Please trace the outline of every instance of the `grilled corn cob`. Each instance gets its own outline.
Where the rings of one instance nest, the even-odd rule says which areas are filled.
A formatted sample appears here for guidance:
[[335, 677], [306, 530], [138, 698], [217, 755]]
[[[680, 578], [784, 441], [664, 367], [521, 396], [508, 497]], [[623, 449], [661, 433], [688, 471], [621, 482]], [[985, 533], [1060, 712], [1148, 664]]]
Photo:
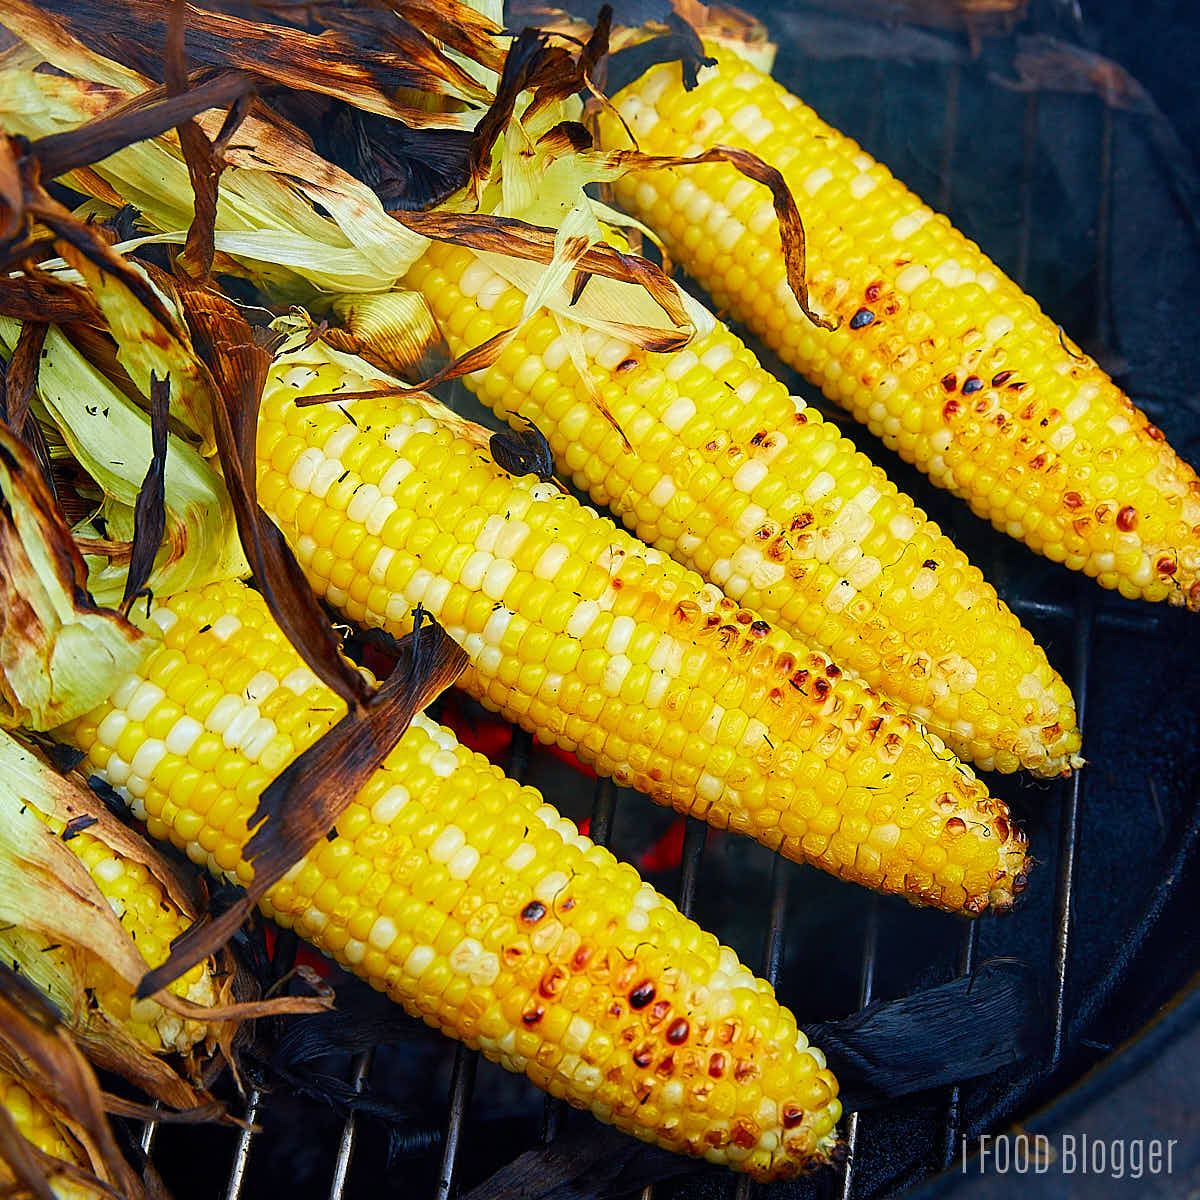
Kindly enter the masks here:
[[[619, 201], [659, 233], [673, 256], [729, 311], [889, 445], [999, 529], [1127, 596], [1200, 607], [1200, 481], [1092, 359], [1070, 348], [1057, 326], [977, 248], [863, 152], [765, 74], [728, 52], [686, 93], [677, 66], [658, 66], [618, 94], [615, 104], [646, 152], [680, 154], [718, 143], [750, 148], [781, 171], [801, 208], [807, 228], [810, 293], [818, 308], [841, 322], [832, 333], [805, 320], [786, 282], [771, 201], [724, 165], [630, 176], [616, 184]], [[604, 130], [615, 146], [624, 135], [610, 118]]]
[[[467, 380], [480, 398], [504, 418], [529, 418], [546, 434], [558, 465], [648, 542], [696, 570], [742, 604], [817, 646], [882, 693], [895, 699], [963, 756], [985, 768], [1058, 775], [1078, 764], [1079, 736], [1071, 693], [1028, 633], [963, 555], [918, 508], [821, 416], [795, 399], [720, 322], [681, 353], [655, 356], [593, 331], [582, 333], [593, 384], [632, 447], [599, 414], [567, 351], [568, 341], [554, 317], [545, 312], [532, 320], [496, 363]], [[525, 297], [467, 250], [435, 244], [409, 275], [409, 282], [423, 291], [455, 353], [479, 344], [517, 321]]]
[[[521, 787], [420, 715], [337, 824], [335, 837], [321, 842], [269, 892], [263, 908], [431, 1024], [610, 1123], [671, 1149], [704, 1156], [765, 1178], [791, 1174], [831, 1150], [839, 1109], [834, 1078], [767, 985], [606, 850], [594, 845], [528, 787]], [[231, 581], [157, 603], [152, 615], [164, 638], [137, 674], [130, 675], [109, 702], [59, 732], [130, 802], [153, 836], [170, 839], [195, 861], [243, 883], [253, 876], [242, 855], [248, 817], [267, 782], [338, 720], [346, 707], [312, 675], [278, 629], [259, 595]]]
[[371, 378], [316, 345], [277, 357], [262, 400], [258, 433], [259, 500], [287, 536], [315, 590], [352, 619], [403, 635], [419, 602], [464, 646], [471, 663], [458, 682], [487, 706], [664, 804], [754, 837], [773, 848], [852, 881], [954, 911], [1006, 908], [1024, 881], [1025, 843], [1006, 810], [936, 737], [830, 662], [554, 486], [508, 475], [470, 435], [478, 430], [427, 398], [366, 398], [305, 408], [295, 403], [304, 396], [365, 390]]
[[[11, 1119], [16, 1130], [31, 1146], [51, 1158], [83, 1169], [87, 1169], [87, 1160], [61, 1130], [50, 1114], [18, 1079], [6, 1071], [0, 1071], [0, 1104]], [[53, 1193], [60, 1200], [95, 1200], [103, 1194], [98, 1188], [49, 1172]], [[0, 1157], [0, 1184], [13, 1184], [15, 1179]]]

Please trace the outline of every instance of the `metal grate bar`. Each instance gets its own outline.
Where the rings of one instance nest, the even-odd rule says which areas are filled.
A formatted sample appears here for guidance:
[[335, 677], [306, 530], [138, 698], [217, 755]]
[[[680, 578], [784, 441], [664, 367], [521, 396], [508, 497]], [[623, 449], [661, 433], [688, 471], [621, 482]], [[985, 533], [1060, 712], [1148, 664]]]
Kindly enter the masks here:
[[939, 177], [939, 185], [936, 208], [940, 212], [946, 212], [950, 209], [953, 190], [953, 174], [955, 153], [958, 134], [961, 81], [961, 66], [955, 61], [949, 66], [945, 90], [945, 113]]
[[[476, 1074], [477, 1054], [459, 1043], [456, 1047], [451, 1077], [450, 1094], [442, 1161], [434, 1194], [436, 1200], [449, 1200], [453, 1193], [466, 1113], [469, 1107]], [[527, 772], [532, 746], [532, 735], [521, 729], [514, 727], [506, 773], [518, 782], [523, 782]]]
[[[784, 947], [784, 927], [786, 912], [789, 875], [786, 863], [781, 854], [773, 854], [770, 871], [771, 903], [762, 959], [761, 976], [774, 986], [777, 985]], [[733, 1190], [733, 1200], [749, 1200], [756, 1187], [750, 1176], [742, 1175], [736, 1179]]]
[[[1054, 1029], [1050, 1065], [1052, 1069], [1061, 1061], [1064, 1039], [1066, 990], [1071, 944], [1076, 858], [1079, 830], [1079, 817], [1084, 788], [1084, 772], [1075, 772], [1067, 784], [1061, 820], [1055, 907], [1054, 975], [1055, 1005]], [[1082, 579], [1074, 644], [1074, 669], [1073, 690], [1076, 701], [1078, 726], [1086, 736], [1086, 714], [1089, 677], [1093, 650], [1094, 604], [1091, 581]]]
[[[145, 1122], [142, 1131], [139, 1143], [141, 1150], [147, 1159], [151, 1158], [160, 1123], [157, 1119], [152, 1119]], [[155, 1101], [153, 1106], [156, 1111], [160, 1108], [159, 1102]]]
[[[355, 1113], [352, 1111], [345, 1120], [336, 1158], [330, 1189], [330, 1200], [342, 1200], [345, 1189], [356, 1138], [357, 1122]], [[374, 1054], [373, 1049], [367, 1049], [355, 1057], [351, 1072], [351, 1083], [356, 1093], [361, 1093], [365, 1086], [373, 1062]]]
[[681, 912], [688, 917], [692, 915], [700, 866], [706, 843], [708, 826], [697, 818], [687, 817], [681, 859], [681, 872], [677, 903]]
[[[879, 902], [877, 895], [873, 894], [868, 908], [863, 943], [863, 952], [858, 1003], [859, 1010], [865, 1007], [872, 1001], [878, 945]], [[856, 1111], [850, 1115], [847, 1124], [847, 1141], [848, 1155], [842, 1181], [841, 1200], [850, 1200], [853, 1195], [855, 1158], [859, 1140], [860, 1114]]]
[[[255, 1086], [250, 1090], [244, 1115], [246, 1125], [239, 1134], [226, 1187], [225, 1200], [240, 1200], [253, 1141], [257, 1131], [254, 1127], [258, 1117], [263, 1097], [262, 1090]], [[294, 968], [299, 939], [292, 930], [280, 928], [277, 932], [271, 963], [271, 974], [279, 981]]]
[[1022, 168], [1020, 186], [1020, 207], [1021, 217], [1018, 246], [1013, 280], [1024, 290], [1027, 282], [1032, 238], [1034, 194], [1034, 177], [1037, 154], [1039, 94], [1034, 90], [1027, 95], [1024, 107]]
[[[956, 1084], [951, 1087], [949, 1094], [943, 1144], [942, 1167], [948, 1168], [954, 1158], [961, 1128], [961, 1092], [960, 1085]], [[962, 941], [958, 972], [960, 976], [968, 976], [973, 968], [978, 941], [978, 921], [970, 921]]]
[[258, 1088], [254, 1087], [250, 1091], [244, 1116], [248, 1126], [240, 1130], [224, 1200], [240, 1200], [244, 1184], [254, 1133], [253, 1126], [258, 1116], [262, 1095]]
[[469, 1105], [477, 1069], [477, 1055], [460, 1042], [456, 1047], [451, 1079], [449, 1110], [442, 1163], [435, 1191], [436, 1200], [449, 1200], [453, 1193], [466, 1111]]

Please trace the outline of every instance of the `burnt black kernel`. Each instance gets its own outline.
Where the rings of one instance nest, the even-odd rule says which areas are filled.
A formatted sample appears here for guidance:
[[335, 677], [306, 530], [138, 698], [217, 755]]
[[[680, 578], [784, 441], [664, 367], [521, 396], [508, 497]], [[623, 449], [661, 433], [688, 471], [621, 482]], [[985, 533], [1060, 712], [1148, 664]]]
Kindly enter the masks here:
[[964, 394], [971, 394], [982, 389], [984, 385], [981, 379], [972, 375], [967, 378], [963, 383], [962, 390]]
[[648, 981], [644, 981], [633, 989], [629, 996], [629, 1001], [632, 1007], [636, 1009], [644, 1008], [652, 1002], [656, 994], [653, 984]]
[[875, 320], [875, 315], [871, 310], [864, 307], [859, 309], [852, 317], [849, 322], [849, 327], [856, 330], [870, 325]]
[[531, 924], [535, 924], [541, 920], [546, 914], [546, 906], [538, 900], [534, 900], [525, 906], [521, 913], [521, 919], [525, 922]]
[[668, 1028], [666, 1034], [666, 1040], [673, 1045], [678, 1045], [686, 1041], [689, 1035], [690, 1031], [689, 1023], [686, 1019], [680, 1018], [672, 1022]]

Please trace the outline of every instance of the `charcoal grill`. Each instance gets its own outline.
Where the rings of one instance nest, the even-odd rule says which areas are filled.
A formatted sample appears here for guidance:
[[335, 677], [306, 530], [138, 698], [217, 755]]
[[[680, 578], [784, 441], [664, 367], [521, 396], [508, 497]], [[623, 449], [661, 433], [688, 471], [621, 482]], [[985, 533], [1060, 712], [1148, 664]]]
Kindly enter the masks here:
[[[645, 1197], [862, 1197], [899, 1194], [958, 1164], [962, 1134], [1001, 1128], [1060, 1092], [1144, 1024], [1196, 969], [1196, 782], [1200, 775], [1195, 723], [1200, 704], [1196, 617], [1177, 610], [1131, 604], [1049, 564], [993, 532], [856, 428], [846, 430], [965, 547], [1036, 636], [1074, 690], [1090, 768], [1066, 783], [1042, 784], [1012, 777], [992, 781], [1025, 822], [1040, 866], [1017, 913], [970, 924], [868, 895], [688, 820], [675, 885], [680, 907], [736, 946], [805, 1021], [842, 1016], [858, 1007], [968, 972], [985, 956], [1018, 955], [1043, 972], [1047, 987], [1047, 1052], [1022, 1068], [849, 1116], [843, 1125], [851, 1153], [845, 1172], [763, 1189], [729, 1174], [709, 1173], [646, 1190]], [[898, 41], [889, 58], [841, 57], [835, 39], [809, 37], [834, 6], [825, 0], [769, 16], [783, 46], [776, 74], [952, 217], [1099, 357], [1190, 461], [1200, 463], [1200, 318], [1183, 285], [1200, 267], [1200, 233], [1187, 149], [1172, 162], [1170, 137], [1156, 115], [1124, 109], [1097, 94], [1005, 88], [1017, 37], [1038, 31], [1099, 40], [1110, 53], [1167, 53], [1176, 40], [1200, 48], [1200, 33], [1174, 24], [1171, 0], [1141, 4], [1155, 40], [1111, 44], [1134, 7], [1094, 5], [1097, 25], [1070, 29], [1073, 5], [1059, 0], [1036, 1], [1013, 31], [984, 39], [982, 58], [971, 58], [967, 36], [925, 32], [943, 45], [907, 43], [903, 27], [858, 26]], [[348, 1118], [310, 1179], [291, 1181], [300, 1196], [424, 1196], [449, 1200], [522, 1151], [553, 1142], [576, 1116], [552, 1100], [522, 1125], [525, 1141], [485, 1146], [474, 1134], [477, 1055], [449, 1045], [449, 1093], [428, 1100], [439, 1143], [385, 1175], [373, 1122]], [[253, 1198], [288, 1169], [273, 1156], [273, 1134], [224, 1135], [213, 1155], [221, 1169], [203, 1194]], [[599, 780], [590, 801], [591, 835], [627, 856], [642, 842], [634, 828], [670, 820], [643, 799]], [[152, 1123], [141, 1131], [141, 1145], [184, 1196], [189, 1183]], [[538, 766], [528, 736], [515, 734], [507, 769], [522, 779]], [[276, 1097], [252, 1088], [244, 1114], [251, 1123], [268, 1116]], [[355, 1057], [348, 1078], [356, 1089], [371, 1087], [373, 1054]], [[589, 813], [561, 784], [546, 795], [576, 818]]]

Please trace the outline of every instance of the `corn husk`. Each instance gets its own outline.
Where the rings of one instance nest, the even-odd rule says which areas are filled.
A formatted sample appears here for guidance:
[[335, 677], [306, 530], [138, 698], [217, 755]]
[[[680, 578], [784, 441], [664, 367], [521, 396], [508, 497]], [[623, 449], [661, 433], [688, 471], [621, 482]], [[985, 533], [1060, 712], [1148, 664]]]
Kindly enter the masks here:
[[[238, 1003], [233, 993], [235, 975], [227, 955], [203, 959], [187, 981], [147, 999], [134, 999], [136, 987], [150, 967], [134, 934], [145, 914], [124, 911], [119, 901], [108, 899], [68, 841], [83, 836], [102, 846], [113, 866], [130, 865], [145, 872], [158, 899], [152, 925], [165, 933], [163, 948], [198, 916], [203, 902], [193, 883], [158, 850], [120, 822], [79, 779], [59, 773], [35, 751], [0, 732], [0, 957], [52, 1001], [92, 1062], [125, 1077], [157, 1099], [178, 1108], [197, 1106], [204, 1096], [194, 1085], [200, 1074], [200, 1044], [228, 1055], [237, 1022], [268, 1012], [309, 1011], [328, 1006], [327, 998], [289, 998], [278, 1001]], [[186, 1079], [161, 1057], [165, 1054], [185, 1055]]]
[[[104, 492], [97, 516], [102, 518], [105, 536], [111, 541], [130, 542], [134, 535], [134, 507], [151, 459], [151, 417], [85, 359], [61, 330], [50, 328], [38, 370], [36, 414], [55, 428], [72, 454]], [[239, 541], [227, 490], [219, 473], [192, 444], [174, 432], [168, 436], [165, 476], [166, 533], [147, 586], [166, 595], [221, 579], [246, 577], [248, 569]], [[88, 587], [98, 603], [113, 604], [120, 600], [125, 585], [126, 565], [97, 555], [87, 555]], [[0, 352], [14, 348], [20, 327], [15, 321], [0, 317]], [[79, 536], [98, 539], [101, 533], [93, 518], [75, 528]], [[79, 713], [99, 702], [95, 697]]]
[[48, 729], [95, 708], [146, 657], [154, 642], [117, 612], [99, 606], [87, 590], [87, 571], [29, 450], [0, 422], [0, 604], [0, 726]]

